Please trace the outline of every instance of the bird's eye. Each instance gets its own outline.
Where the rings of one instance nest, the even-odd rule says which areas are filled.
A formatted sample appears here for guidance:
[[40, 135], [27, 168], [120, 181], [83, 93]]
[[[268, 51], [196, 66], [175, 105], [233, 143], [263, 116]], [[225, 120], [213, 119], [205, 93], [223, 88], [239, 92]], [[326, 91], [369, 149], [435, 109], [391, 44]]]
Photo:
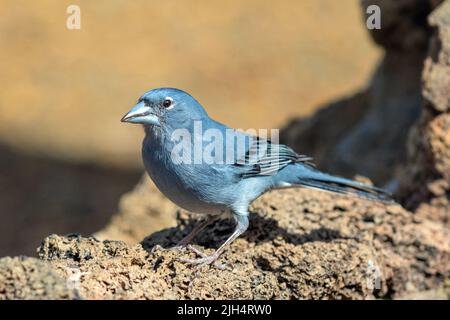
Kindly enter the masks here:
[[171, 98], [166, 98], [163, 102], [163, 106], [166, 108], [168, 108], [172, 105], [173, 101]]

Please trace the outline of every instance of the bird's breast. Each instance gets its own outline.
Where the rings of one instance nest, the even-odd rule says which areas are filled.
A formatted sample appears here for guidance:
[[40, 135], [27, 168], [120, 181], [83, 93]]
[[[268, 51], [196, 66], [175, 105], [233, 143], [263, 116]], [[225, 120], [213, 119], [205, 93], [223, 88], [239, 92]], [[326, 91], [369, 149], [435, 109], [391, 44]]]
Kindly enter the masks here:
[[183, 208], [192, 212], [207, 213], [220, 213], [227, 210], [226, 199], [222, 199], [216, 195], [220, 192], [220, 183], [224, 178], [221, 173], [207, 165], [197, 164], [174, 163], [171, 154], [170, 146], [157, 144], [144, 140], [142, 151], [142, 155], [145, 168], [150, 177], [161, 192], [174, 203]]

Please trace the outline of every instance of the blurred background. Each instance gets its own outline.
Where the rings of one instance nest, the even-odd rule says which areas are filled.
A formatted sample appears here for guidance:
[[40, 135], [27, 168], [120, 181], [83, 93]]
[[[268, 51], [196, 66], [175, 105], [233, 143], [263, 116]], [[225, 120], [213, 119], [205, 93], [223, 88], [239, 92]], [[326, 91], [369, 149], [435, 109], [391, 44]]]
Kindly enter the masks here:
[[[189, 92], [205, 106], [212, 117], [236, 128], [279, 128], [285, 126], [291, 118], [308, 116], [325, 104], [365, 89], [383, 53], [372, 41], [364, 23], [363, 13], [358, 0], [248, 1], [151, 1], [99, 0], [95, 1], [29, 0], [3, 1], [0, 25], [0, 255], [33, 254], [43, 238], [51, 233], [63, 234], [72, 232], [93, 233], [106, 224], [116, 209], [120, 196], [136, 184], [142, 172], [140, 149], [143, 133], [141, 127], [121, 124], [119, 120], [143, 92], [156, 87], [167, 86], [179, 88]], [[67, 8], [72, 3], [81, 7], [81, 30], [66, 29]]]

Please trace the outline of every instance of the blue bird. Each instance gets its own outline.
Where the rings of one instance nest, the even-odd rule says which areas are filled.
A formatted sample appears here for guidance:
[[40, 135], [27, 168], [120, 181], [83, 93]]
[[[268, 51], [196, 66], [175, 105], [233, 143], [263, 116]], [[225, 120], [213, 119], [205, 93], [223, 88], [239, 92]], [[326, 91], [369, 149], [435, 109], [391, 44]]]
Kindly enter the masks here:
[[146, 171], [162, 193], [177, 205], [189, 211], [206, 214], [207, 218], [179, 243], [178, 247], [185, 247], [199, 232], [225, 214], [230, 214], [236, 221], [235, 230], [225, 242], [211, 255], [206, 255], [190, 246], [201, 258], [185, 261], [197, 265], [214, 264], [221, 267], [215, 262], [227, 246], [247, 230], [249, 223], [249, 205], [262, 194], [271, 190], [292, 187], [303, 187], [353, 195], [376, 201], [391, 202], [390, 196], [386, 191], [366, 184], [320, 172], [314, 166], [310, 157], [298, 154], [287, 146], [271, 142], [267, 139], [247, 134], [230, 128], [210, 118], [199, 102], [186, 92], [172, 88], [159, 88], [147, 92], [140, 97], [136, 105], [122, 118], [122, 122], [144, 125], [145, 136], [142, 146], [142, 157]]

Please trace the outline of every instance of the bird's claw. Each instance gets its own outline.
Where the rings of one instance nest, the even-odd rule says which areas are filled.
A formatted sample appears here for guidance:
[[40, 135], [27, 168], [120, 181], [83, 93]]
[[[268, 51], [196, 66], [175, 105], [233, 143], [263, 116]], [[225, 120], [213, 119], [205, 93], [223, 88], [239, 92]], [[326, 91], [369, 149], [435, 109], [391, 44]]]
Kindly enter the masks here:
[[176, 260], [193, 265], [196, 265], [196, 268], [199, 269], [204, 266], [207, 265], [212, 265], [221, 270], [224, 270], [226, 266], [222, 264], [217, 261], [219, 254], [215, 253], [211, 255], [207, 255], [196, 248], [192, 246], [188, 245], [186, 248], [192, 251], [196, 254], [202, 258], [194, 259], [179, 258]]
[[182, 252], [187, 249], [193, 252], [202, 258], [197, 259], [177, 258], [175, 260], [197, 266], [195, 267], [198, 269], [206, 265], [212, 265], [221, 270], [225, 270], [225, 264], [222, 264], [217, 261], [219, 254], [215, 253], [211, 255], [207, 255], [201, 251], [194, 247], [190, 245], [185, 246], [183, 245], [178, 245], [169, 248], [165, 248], [160, 245], [155, 245], [151, 250], [152, 253], [155, 253], [157, 251], [161, 251], [165, 252], [170, 251], [175, 251]]
[[151, 253], [155, 253], [157, 251], [161, 251], [165, 252], [170, 251], [184, 251], [186, 248], [186, 246], [178, 245], [172, 247], [166, 248], [165, 248], [160, 245], [156, 245], [151, 249]]

